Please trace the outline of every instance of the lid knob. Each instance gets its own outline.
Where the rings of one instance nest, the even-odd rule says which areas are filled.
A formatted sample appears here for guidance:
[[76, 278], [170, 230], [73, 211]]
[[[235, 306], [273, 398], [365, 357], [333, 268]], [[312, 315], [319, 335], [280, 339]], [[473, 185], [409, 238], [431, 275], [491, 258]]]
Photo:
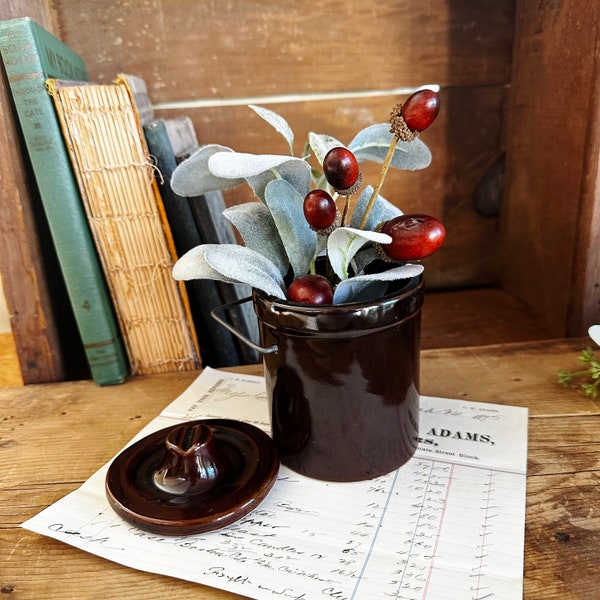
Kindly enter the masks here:
[[166, 452], [163, 460], [153, 475], [155, 485], [163, 491], [176, 495], [184, 495], [204, 493], [216, 485], [226, 473], [229, 466], [228, 456], [214, 438], [213, 431], [208, 425], [203, 424], [182, 425], [170, 431], [165, 440]]

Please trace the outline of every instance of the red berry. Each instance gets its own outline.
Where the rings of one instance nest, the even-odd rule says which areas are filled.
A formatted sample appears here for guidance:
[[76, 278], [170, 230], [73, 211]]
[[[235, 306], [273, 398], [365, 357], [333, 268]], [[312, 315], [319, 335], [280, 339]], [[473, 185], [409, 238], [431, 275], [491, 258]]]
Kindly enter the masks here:
[[308, 274], [295, 279], [289, 286], [287, 292], [287, 298], [289, 301], [307, 304], [333, 304], [333, 293], [331, 284], [325, 277], [318, 275]]
[[423, 89], [412, 94], [403, 104], [401, 110], [401, 114], [406, 124], [411, 131], [420, 132], [429, 127], [438, 115], [440, 107], [439, 97], [437, 93], [431, 90]]
[[323, 168], [325, 176], [328, 182], [334, 189], [339, 191], [349, 189], [356, 183], [359, 177], [360, 171], [357, 159], [351, 151], [343, 147], [335, 147], [328, 151], [323, 160]]
[[445, 228], [438, 220], [431, 216], [423, 214], [404, 214], [387, 221], [380, 231], [392, 237], [392, 242], [388, 244], [381, 244], [382, 251], [390, 258], [397, 261], [406, 261], [423, 259], [437, 251], [443, 243], [445, 238]]
[[318, 231], [327, 229], [335, 222], [337, 214], [337, 207], [331, 195], [324, 190], [320, 189], [316, 189], [309, 192], [305, 197], [303, 207], [305, 217], [309, 225], [314, 229]]

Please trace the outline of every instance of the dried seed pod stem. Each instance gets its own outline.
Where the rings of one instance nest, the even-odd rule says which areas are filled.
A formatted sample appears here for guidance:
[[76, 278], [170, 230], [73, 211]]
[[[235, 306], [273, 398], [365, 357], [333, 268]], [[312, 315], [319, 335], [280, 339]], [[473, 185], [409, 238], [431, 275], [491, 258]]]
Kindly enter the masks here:
[[359, 225], [359, 229], [364, 229], [365, 227], [370, 213], [381, 189], [391, 163], [399, 138], [394, 136], [383, 162], [377, 183], [369, 200], [365, 209], [363, 216]]

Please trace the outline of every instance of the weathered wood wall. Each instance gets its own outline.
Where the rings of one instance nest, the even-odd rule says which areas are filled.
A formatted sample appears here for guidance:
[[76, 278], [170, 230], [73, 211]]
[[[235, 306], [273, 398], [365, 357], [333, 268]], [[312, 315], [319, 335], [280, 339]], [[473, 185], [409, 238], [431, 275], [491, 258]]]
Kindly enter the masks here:
[[600, 37], [600, 3], [583, 0], [566, 0], [535, 3], [519, 0], [516, 18], [517, 30], [507, 135], [507, 201], [503, 215], [504, 249], [502, 284], [510, 292], [537, 310], [557, 335], [583, 335], [590, 324], [600, 322], [600, 186], [598, 178], [598, 162], [600, 155]]
[[[84, 57], [93, 80], [111, 81], [118, 72], [129, 72], [145, 78], [159, 115], [189, 114], [195, 122], [201, 142], [217, 142], [245, 152], [286, 152], [282, 140], [244, 105], [250, 101], [266, 105], [284, 116], [296, 132], [296, 155], [301, 153], [308, 131], [328, 133], [347, 143], [360, 127], [387, 120], [391, 108], [403, 97], [387, 90], [436, 82], [441, 86], [442, 110], [438, 123], [421, 137], [433, 151], [433, 166], [419, 173], [394, 173], [386, 182], [382, 193], [405, 211], [429, 212], [444, 221], [449, 235], [444, 248], [427, 262], [427, 275], [429, 287], [460, 287], [496, 283], [499, 274], [499, 218], [479, 216], [471, 197], [490, 164], [504, 149], [504, 113], [510, 79], [515, 0], [427, 0], [418, 3], [399, 1], [372, 3], [359, 0], [336, 0], [283, 2], [249, 1], [142, 0], [135, 2], [80, 0], [55, 0], [60, 37]], [[375, 97], [347, 98], [348, 92], [378, 92]], [[241, 202], [248, 198], [241, 192], [228, 193], [228, 202]], [[365, 169], [366, 180], [374, 183], [377, 168]], [[314, 94], [335, 94], [335, 99], [314, 99]], [[188, 103], [185, 108], [168, 108], [177, 102]]]
[[[202, 142], [218, 142], [245, 152], [285, 152], [282, 140], [244, 104], [251, 102], [267, 105], [284, 116], [296, 131], [296, 154], [300, 154], [308, 131], [329, 133], [347, 142], [360, 127], [386, 120], [392, 106], [404, 97], [394, 89], [432, 83], [441, 85], [442, 111], [434, 127], [422, 136], [435, 156], [430, 169], [415, 173], [391, 173], [382, 193], [404, 210], [429, 212], [443, 220], [449, 233], [444, 249], [426, 261], [428, 288], [500, 287], [516, 304], [523, 303], [553, 336], [583, 335], [590, 324], [600, 322], [600, 36], [600, 3], [583, 0], [528, 1], [520, 0], [426, 0], [418, 3], [321, 0], [273, 3], [262, 0], [139, 0], [133, 3], [116, 0], [13, 0], [0, 4], [0, 18], [30, 15], [83, 55], [93, 80], [106, 83], [122, 71], [145, 77], [159, 116], [191, 115]], [[3, 254], [0, 262], [12, 324], [24, 368], [31, 377], [60, 371], [61, 365], [47, 353], [47, 365], [28, 359], [59, 333], [52, 317], [46, 331], [42, 323], [53, 310], [44, 281], [25, 285], [21, 273], [42, 277], [41, 257], [48, 252], [30, 235], [33, 216], [19, 203], [10, 220], [3, 219]], [[489, 168], [505, 152], [507, 166], [500, 214], [492, 212], [503, 182], [492, 179], [486, 217], [477, 211], [473, 199]], [[4, 183], [0, 216], [26, 193], [27, 175], [22, 164], [14, 169], [7, 163], [0, 176]], [[19, 142], [13, 128], [2, 126], [0, 141], [9, 151]], [[250, 195], [241, 189], [226, 193], [229, 203], [246, 201]], [[0, 86], [5, 118], [10, 103], [5, 89]], [[366, 181], [373, 182], [378, 167], [372, 166], [365, 171]], [[495, 308], [482, 305], [481, 315]]]

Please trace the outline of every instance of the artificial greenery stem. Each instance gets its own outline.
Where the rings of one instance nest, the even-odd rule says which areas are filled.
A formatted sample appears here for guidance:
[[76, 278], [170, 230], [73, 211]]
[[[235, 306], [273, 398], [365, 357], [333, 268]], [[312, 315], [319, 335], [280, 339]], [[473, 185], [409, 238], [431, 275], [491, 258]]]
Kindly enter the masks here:
[[377, 183], [368, 202], [362, 219], [359, 225], [359, 229], [364, 229], [366, 225], [369, 215], [381, 190], [384, 181], [390, 166], [397, 144], [399, 140], [398, 136], [394, 136], [383, 162]]

